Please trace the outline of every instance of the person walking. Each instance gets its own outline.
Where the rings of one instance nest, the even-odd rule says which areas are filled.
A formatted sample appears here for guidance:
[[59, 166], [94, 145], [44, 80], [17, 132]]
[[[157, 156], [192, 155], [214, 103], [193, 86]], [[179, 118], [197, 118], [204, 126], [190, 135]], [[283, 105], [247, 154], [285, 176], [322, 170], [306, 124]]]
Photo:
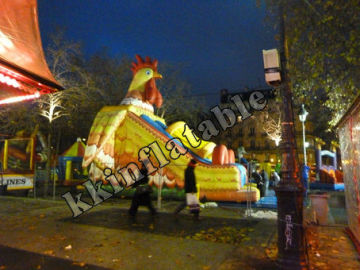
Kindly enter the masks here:
[[148, 207], [152, 215], [153, 215], [157, 214], [156, 209], [153, 207], [151, 199], [152, 188], [148, 185], [149, 178], [148, 177], [148, 172], [146, 166], [143, 165], [140, 171], [141, 173], [144, 177], [133, 184], [133, 187], [136, 188], [135, 192], [133, 196], [131, 206], [129, 210], [129, 212], [130, 216], [135, 217], [137, 212], [138, 208], [140, 205]]
[[263, 180], [264, 185], [263, 186], [263, 195], [264, 197], [268, 194], [267, 193], [269, 186], [269, 177], [267, 172], [263, 169], [261, 171], [261, 176]]
[[195, 175], [194, 170], [197, 164], [196, 160], [192, 159], [189, 163], [187, 168], [185, 171], [185, 183], [184, 187], [186, 196], [186, 201], [182, 202], [176, 209], [174, 213], [174, 214], [178, 214], [181, 211], [188, 205], [190, 209], [190, 213], [192, 213], [196, 219], [199, 219], [200, 207], [199, 202], [197, 198], [197, 191]]
[[262, 177], [260, 173], [260, 167], [258, 166], [256, 166], [256, 168], [254, 172], [252, 173], [252, 177], [257, 185], [258, 190], [259, 188], [260, 193], [260, 197], [263, 197], [264, 195], [264, 182]]

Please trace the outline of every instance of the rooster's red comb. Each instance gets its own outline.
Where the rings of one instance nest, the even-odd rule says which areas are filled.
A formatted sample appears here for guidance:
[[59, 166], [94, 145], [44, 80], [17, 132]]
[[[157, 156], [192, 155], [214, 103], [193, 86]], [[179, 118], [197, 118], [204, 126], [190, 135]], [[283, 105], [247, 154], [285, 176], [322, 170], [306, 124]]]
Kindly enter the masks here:
[[138, 70], [139, 70], [143, 68], [148, 67], [152, 69], [157, 72], [157, 69], [158, 61], [155, 59], [152, 61], [150, 57], [148, 56], [145, 57], [145, 61], [142, 59], [140, 55], [137, 55], [135, 56], [138, 62], [139, 63], [133, 62], [132, 61], [132, 65], [131, 69], [134, 75]]

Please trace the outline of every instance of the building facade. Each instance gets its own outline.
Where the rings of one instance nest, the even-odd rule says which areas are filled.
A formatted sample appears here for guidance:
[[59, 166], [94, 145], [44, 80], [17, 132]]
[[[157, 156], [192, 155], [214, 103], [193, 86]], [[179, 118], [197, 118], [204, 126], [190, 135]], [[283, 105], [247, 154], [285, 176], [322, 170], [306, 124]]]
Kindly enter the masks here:
[[[244, 156], [248, 161], [252, 160], [261, 163], [270, 163], [274, 165], [281, 162], [281, 150], [274, 137], [267, 133], [276, 133], [274, 129], [278, 129], [278, 139], [281, 139], [281, 132], [280, 109], [275, 100], [275, 94], [272, 89], [254, 89], [238, 93], [244, 101], [253, 91], [259, 91], [264, 94], [268, 101], [266, 108], [262, 111], [252, 112], [252, 116], [244, 120], [238, 119], [237, 123], [231, 128], [222, 133], [219, 138], [218, 143], [222, 143], [236, 152], [239, 147], [244, 147], [246, 152]], [[315, 136], [313, 124], [309, 121], [305, 121], [306, 141], [306, 152], [308, 165], [315, 166], [315, 149], [323, 144], [322, 140]], [[299, 120], [299, 116], [295, 115], [295, 126], [297, 150], [300, 164], [304, 163], [303, 150], [303, 141], [302, 124]], [[231, 96], [235, 95], [222, 90], [221, 103], [221, 108], [231, 108], [235, 105], [229, 102]], [[269, 132], [269, 120], [276, 126], [270, 128], [271, 132]], [[245, 107], [247, 105], [245, 101]]]

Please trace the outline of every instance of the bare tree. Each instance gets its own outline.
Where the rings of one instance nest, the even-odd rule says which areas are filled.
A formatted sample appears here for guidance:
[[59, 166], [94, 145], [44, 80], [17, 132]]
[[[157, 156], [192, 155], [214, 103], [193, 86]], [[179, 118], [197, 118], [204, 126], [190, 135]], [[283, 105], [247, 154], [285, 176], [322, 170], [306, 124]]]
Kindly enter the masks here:
[[[47, 177], [44, 184], [44, 196], [47, 196], [49, 183], [51, 176], [52, 155], [51, 146], [51, 140], [53, 127], [52, 126], [53, 121], [67, 115], [65, 108], [61, 105], [63, 92], [54, 92], [56, 93], [49, 94], [42, 97], [38, 102], [40, 110], [39, 113], [42, 116], [48, 119], [49, 129], [47, 140], [47, 160], [46, 167]], [[55, 183], [53, 183], [53, 198], [55, 195]]]
[[[263, 129], [269, 138], [275, 142], [276, 146], [278, 146], [281, 140], [281, 134], [282, 136], [281, 129], [281, 116], [280, 107], [276, 105], [272, 107], [273, 111], [269, 112], [269, 111], [264, 112], [263, 119]], [[271, 112], [271, 116], [270, 115]]]
[[63, 92], [54, 92], [56, 93], [49, 94], [47, 95], [43, 98], [38, 101], [40, 109], [40, 115], [48, 119], [48, 120], [50, 124], [55, 120], [67, 114], [65, 111], [65, 109], [61, 104]]

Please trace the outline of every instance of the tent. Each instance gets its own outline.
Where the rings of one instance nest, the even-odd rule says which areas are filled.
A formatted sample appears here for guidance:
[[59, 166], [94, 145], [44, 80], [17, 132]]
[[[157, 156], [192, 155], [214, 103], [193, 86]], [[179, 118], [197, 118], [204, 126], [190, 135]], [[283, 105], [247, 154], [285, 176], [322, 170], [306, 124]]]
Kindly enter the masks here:
[[359, 95], [337, 124], [337, 131], [340, 141], [341, 157], [344, 176], [345, 190], [346, 205], [349, 229], [350, 234], [359, 252], [360, 252], [360, 157], [359, 153], [360, 147], [360, 97]]
[[86, 178], [87, 174], [87, 170], [82, 168], [82, 162], [85, 151], [85, 145], [79, 137], [76, 142], [65, 151], [59, 158], [59, 163], [58, 172], [59, 180], [63, 180], [65, 185], [71, 185], [79, 182], [75, 180], [82, 180]]
[[63, 89], [53, 76], [48, 67], [44, 56], [39, 29], [38, 19], [37, 4], [37, 0], [2, 0], [0, 3], [0, 97], [0, 105], [39, 97], [42, 94], [51, 93]]

